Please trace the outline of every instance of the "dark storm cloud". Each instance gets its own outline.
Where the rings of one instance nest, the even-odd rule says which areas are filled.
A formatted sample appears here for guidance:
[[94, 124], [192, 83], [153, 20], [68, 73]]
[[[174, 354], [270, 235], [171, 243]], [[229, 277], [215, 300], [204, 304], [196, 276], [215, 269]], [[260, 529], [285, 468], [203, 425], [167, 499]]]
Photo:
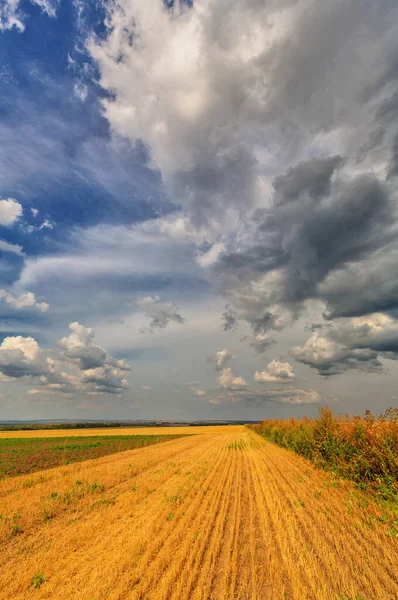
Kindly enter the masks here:
[[[322, 160], [310, 161], [288, 170], [286, 176], [279, 177], [274, 184], [276, 192], [273, 203], [269, 210], [256, 214], [250, 244], [239, 252], [226, 253], [221, 256], [215, 270], [223, 279], [225, 292], [233, 296], [239, 288], [239, 281], [245, 281], [244, 289], [237, 292], [245, 306], [255, 308], [256, 316], [249, 319], [255, 333], [274, 328], [275, 319], [269, 308], [274, 302], [293, 308], [309, 298], [324, 299], [329, 303], [330, 315], [345, 313], [341, 308], [347, 301], [358, 305], [358, 315], [362, 312], [359, 306], [365, 299], [355, 294], [353, 299], [350, 289], [346, 289], [346, 299], [341, 279], [328, 277], [344, 270], [347, 265], [360, 264], [374, 254], [396, 240], [396, 232], [393, 226], [396, 219], [394, 204], [387, 187], [372, 175], [361, 175], [349, 180], [342, 177], [331, 184], [332, 173], [342, 163], [338, 157]], [[270, 272], [278, 274], [278, 278], [249, 296], [246, 282], [259, 280]], [[368, 311], [372, 312], [374, 308], [368, 295]], [[333, 286], [339, 289], [339, 293], [334, 292]], [[350, 312], [355, 315], [355, 305]], [[320, 285], [326, 280], [325, 289]]]
[[330, 193], [331, 178], [336, 168], [342, 166], [343, 160], [340, 156], [335, 156], [327, 159], [313, 159], [309, 161], [299, 163], [298, 165], [289, 169], [287, 173], [274, 179], [273, 186], [276, 193], [276, 201], [282, 203], [298, 200], [302, 194], [308, 194], [314, 201]]
[[238, 325], [238, 321], [237, 316], [233, 309], [227, 305], [225, 311], [222, 316], [222, 329], [225, 331], [232, 330], [236, 329]]
[[394, 139], [392, 144], [391, 153], [391, 160], [389, 170], [389, 177], [391, 177], [398, 176], [398, 134], [397, 134]]

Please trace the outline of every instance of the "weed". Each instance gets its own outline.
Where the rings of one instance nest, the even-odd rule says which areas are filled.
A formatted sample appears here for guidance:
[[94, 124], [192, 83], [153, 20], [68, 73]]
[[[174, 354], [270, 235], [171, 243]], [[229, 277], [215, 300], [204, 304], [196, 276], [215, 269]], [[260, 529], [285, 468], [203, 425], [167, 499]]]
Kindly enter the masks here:
[[25, 489], [28, 489], [34, 486], [35, 484], [34, 480], [32, 479], [28, 479], [22, 483], [22, 487]]
[[116, 503], [116, 498], [112, 497], [114, 498], [102, 499], [96, 502], [93, 506], [104, 505], [115, 505]]
[[93, 493], [97, 491], [100, 492], [104, 491], [105, 487], [104, 485], [103, 485], [95, 482], [90, 485], [89, 486], [88, 491], [91, 493]]
[[33, 588], [40, 589], [40, 588], [47, 580], [48, 579], [44, 577], [40, 571], [39, 572], [35, 574], [32, 578], [30, 583], [28, 587], [28, 589]]
[[174, 518], [175, 514], [176, 513], [172, 512], [171, 513], [170, 512], [166, 518], [167, 521], [171, 521]]
[[240, 441], [236, 441], [226, 446], [227, 449], [240, 450], [244, 449], [244, 444], [243, 440], [238, 440]]
[[172, 495], [174, 496], [167, 497], [165, 498], [166, 502], [171, 503], [176, 503], [180, 504], [182, 501], [182, 497], [177, 495]]
[[15, 523], [10, 525], [11, 535], [14, 536], [15, 536], [22, 533], [22, 530], [19, 524]]

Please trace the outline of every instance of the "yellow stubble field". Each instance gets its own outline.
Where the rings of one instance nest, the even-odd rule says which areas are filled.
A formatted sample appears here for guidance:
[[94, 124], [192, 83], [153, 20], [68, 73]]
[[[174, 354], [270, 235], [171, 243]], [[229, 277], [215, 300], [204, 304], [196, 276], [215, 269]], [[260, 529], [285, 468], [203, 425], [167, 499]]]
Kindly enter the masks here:
[[[217, 427], [162, 429], [166, 433], [197, 433], [190, 436], [152, 446], [4, 480], [0, 484], [0, 596], [4, 600], [40, 599], [63, 600], [284, 600], [288, 599], [339, 600], [398, 600], [398, 538], [387, 533], [387, 525], [376, 519], [370, 526], [350, 484], [331, 482], [330, 477], [301, 458], [266, 442], [246, 427]], [[49, 438], [49, 431], [40, 434]]]

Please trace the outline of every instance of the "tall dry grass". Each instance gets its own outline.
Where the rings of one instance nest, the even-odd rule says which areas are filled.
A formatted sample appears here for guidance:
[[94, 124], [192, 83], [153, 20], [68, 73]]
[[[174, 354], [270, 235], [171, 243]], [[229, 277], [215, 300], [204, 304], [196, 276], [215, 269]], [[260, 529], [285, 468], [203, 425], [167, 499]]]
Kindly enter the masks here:
[[360, 487], [373, 493], [382, 499], [393, 502], [398, 502], [398, 409], [390, 408], [376, 419], [370, 411], [366, 411], [365, 417], [344, 415], [337, 416], [327, 407], [320, 409], [319, 415], [316, 419], [305, 418], [301, 420], [267, 420], [250, 427], [266, 439], [280, 446], [294, 451], [337, 476], [352, 480]]

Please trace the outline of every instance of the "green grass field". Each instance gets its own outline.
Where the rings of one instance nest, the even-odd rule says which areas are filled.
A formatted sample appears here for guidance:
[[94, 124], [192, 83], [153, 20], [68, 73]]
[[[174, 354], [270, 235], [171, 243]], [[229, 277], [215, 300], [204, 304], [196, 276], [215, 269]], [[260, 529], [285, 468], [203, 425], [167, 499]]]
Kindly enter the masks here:
[[144, 447], [182, 437], [182, 435], [120, 435], [110, 436], [43, 438], [22, 438], [0, 439], [0, 478], [25, 474], [36, 472], [44, 469], [101, 457], [113, 453]]

